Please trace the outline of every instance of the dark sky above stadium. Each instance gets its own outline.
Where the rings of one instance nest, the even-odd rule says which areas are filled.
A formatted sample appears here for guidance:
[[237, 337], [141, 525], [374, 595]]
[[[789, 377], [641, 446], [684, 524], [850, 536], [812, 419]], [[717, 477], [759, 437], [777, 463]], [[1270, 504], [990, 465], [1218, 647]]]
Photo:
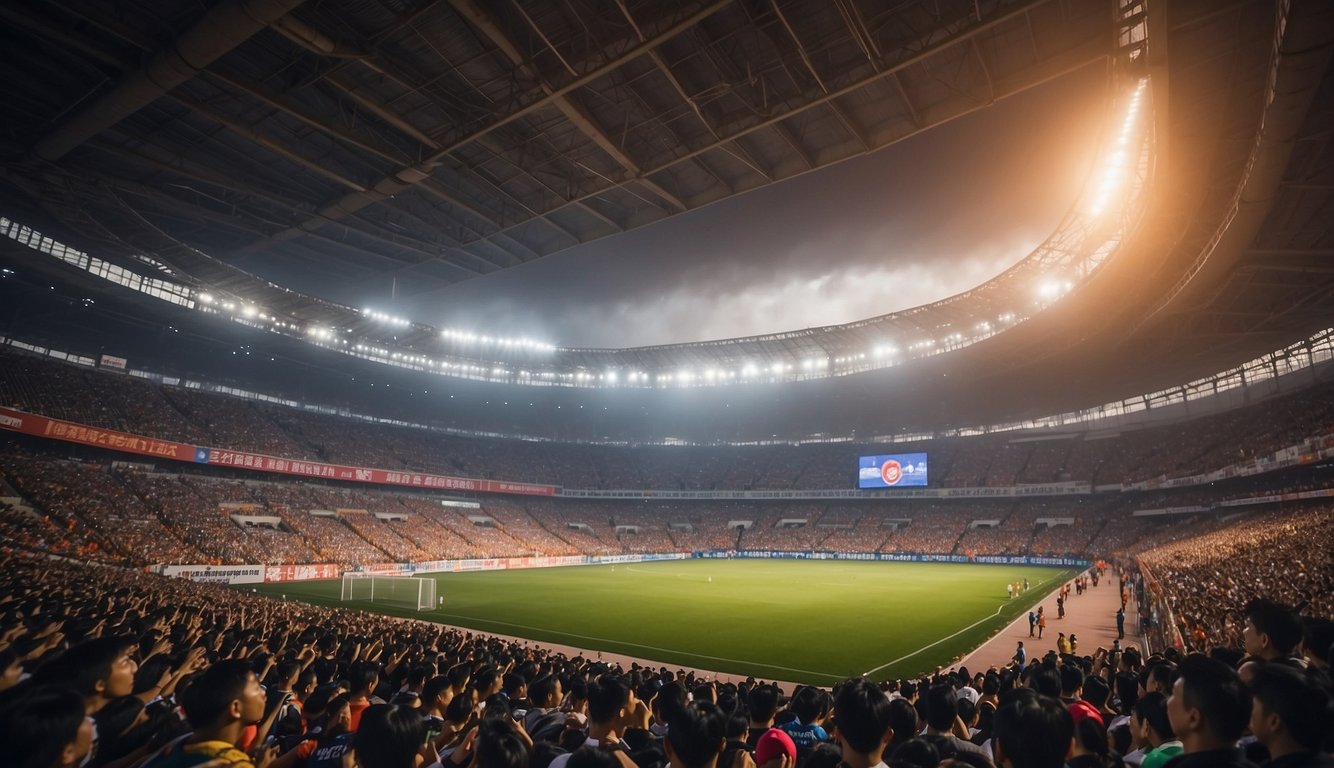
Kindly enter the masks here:
[[872, 154], [755, 191], [633, 231], [568, 250], [530, 264], [425, 293], [400, 285], [397, 301], [389, 302], [387, 286], [377, 286], [375, 295], [329, 297], [438, 325], [493, 335], [525, 336], [565, 346], [624, 347], [724, 338], [848, 322], [934, 301], [973, 287], [1017, 262], [1054, 229], [1086, 179], [1100, 130], [1108, 122], [1104, 70], [1090, 67]]

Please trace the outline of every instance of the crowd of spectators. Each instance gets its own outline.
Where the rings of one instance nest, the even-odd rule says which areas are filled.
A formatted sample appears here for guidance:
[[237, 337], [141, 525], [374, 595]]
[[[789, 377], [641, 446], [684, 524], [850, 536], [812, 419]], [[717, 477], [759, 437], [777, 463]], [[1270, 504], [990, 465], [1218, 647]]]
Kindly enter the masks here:
[[1334, 616], [1334, 507], [1316, 504], [1297, 515], [1274, 512], [1249, 519], [1218, 523], [1217, 529], [1153, 547], [1141, 556], [1146, 567], [1156, 580], [1158, 595], [1173, 616], [1183, 642], [1190, 648], [1201, 649], [1208, 644], [1241, 645], [1247, 620], [1245, 602], [1258, 594], [1321, 616]]
[[[841, 551], [969, 556], [1000, 555], [1083, 556], [1124, 553], [1227, 526], [1233, 519], [1207, 507], [1236, 491], [1220, 490], [1212, 497], [1197, 489], [1088, 497], [1040, 497], [1017, 499], [781, 501], [672, 501], [485, 498], [474, 507], [441, 506], [439, 497], [427, 493], [287, 480], [240, 480], [208, 474], [163, 474], [135, 464], [109, 466], [10, 449], [0, 452], [0, 475], [30, 512], [9, 511], [2, 517], [12, 540], [32, 549], [118, 563], [286, 564], [331, 562], [343, 565], [498, 557], [643, 554], [723, 550]], [[1164, 508], [1178, 510], [1172, 514], [1136, 514]]]
[[118, 560], [135, 557], [143, 561], [179, 562], [183, 559], [198, 558], [201, 553], [178, 531], [154, 514], [139, 497], [109, 474], [104, 466], [74, 462], [50, 462], [12, 452], [0, 454], [0, 472], [23, 498], [40, 506], [50, 534], [53, 551], [94, 559]]
[[[1166, 590], [1175, 608], [1200, 618], [1188, 648], [1149, 651], [1134, 645], [1055, 651], [985, 669], [948, 668], [914, 679], [853, 678], [827, 689], [753, 680], [730, 684], [667, 667], [613, 663], [430, 624], [279, 600], [233, 589], [88, 563], [13, 552], [0, 553], [0, 753], [19, 768], [321, 767], [376, 768], [700, 768], [933, 768], [940, 765], [1009, 768], [1147, 768], [1328, 766], [1334, 743], [1334, 707], [1327, 667], [1333, 645], [1334, 511], [1313, 507], [1258, 517], [1233, 528], [1236, 541], [1208, 532], [1145, 551], [1149, 590]], [[1134, 566], [1125, 561], [1105, 577], [1142, 583]], [[826, 522], [839, 527], [862, 523], [840, 509]], [[1221, 613], [1191, 607], [1225, 602]]]
[[1062, 435], [1063, 439], [1039, 440], [1000, 434], [885, 445], [831, 444], [742, 446], [605, 446], [466, 437], [435, 429], [336, 416], [153, 382], [119, 373], [87, 369], [6, 349], [0, 351], [0, 403], [71, 421], [175, 441], [295, 459], [320, 460], [338, 464], [595, 489], [720, 490], [834, 489], [855, 487], [857, 456], [884, 453], [927, 452], [933, 486], [954, 488], [1077, 481], [1100, 485], [1196, 474], [1218, 469], [1334, 432], [1334, 384], [1318, 385], [1304, 392], [1184, 422], [1129, 431], [1103, 440], [1090, 435]]

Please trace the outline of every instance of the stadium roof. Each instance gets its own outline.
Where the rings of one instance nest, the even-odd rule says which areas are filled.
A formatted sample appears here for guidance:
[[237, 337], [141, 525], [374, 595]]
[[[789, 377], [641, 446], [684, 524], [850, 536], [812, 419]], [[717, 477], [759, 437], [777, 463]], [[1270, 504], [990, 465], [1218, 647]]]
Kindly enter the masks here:
[[[386, 332], [367, 314], [289, 291], [227, 266], [244, 253], [355, 279], [391, 270], [443, 284], [510, 267], [874, 150], [1096, 61], [1106, 61], [1109, 82], [1148, 77], [1153, 89], [1154, 173], [1144, 212], [1104, 267], [1025, 322], [951, 354], [925, 358], [907, 371], [865, 373], [811, 395], [812, 407], [865, 408], [893, 384], [900, 408], [920, 419], [974, 423], [1085, 406], [1206, 375], [1330, 325], [1334, 94], [1329, 65], [1334, 8], [1323, 2], [1073, 2], [1062, 0], [872, 3], [855, 0], [563, 3], [225, 1], [210, 6], [164, 2], [4, 5], [0, 69], [8, 84], [0, 204], [48, 223], [75, 246], [140, 267], [145, 254], [185, 282], [246, 297], [278, 314], [372, 336]], [[868, 349], [881, 337], [858, 324], [743, 340], [628, 350], [561, 350], [568, 369], [706, 367], [728, 346], [762, 362], [833, 358]], [[993, 315], [1004, 304], [967, 294], [933, 308], [890, 316], [896, 330], [935, 333]], [[445, 344], [436, 328], [412, 327], [395, 341], [427, 354]]]

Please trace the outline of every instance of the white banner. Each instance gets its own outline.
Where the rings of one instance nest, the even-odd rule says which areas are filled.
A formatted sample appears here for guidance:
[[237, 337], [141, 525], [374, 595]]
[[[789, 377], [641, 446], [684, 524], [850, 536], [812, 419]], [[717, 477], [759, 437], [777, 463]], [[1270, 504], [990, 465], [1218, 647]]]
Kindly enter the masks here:
[[167, 565], [160, 567], [159, 574], [171, 577], [188, 579], [192, 581], [227, 584], [239, 584], [262, 583], [265, 579], [265, 567], [258, 565]]

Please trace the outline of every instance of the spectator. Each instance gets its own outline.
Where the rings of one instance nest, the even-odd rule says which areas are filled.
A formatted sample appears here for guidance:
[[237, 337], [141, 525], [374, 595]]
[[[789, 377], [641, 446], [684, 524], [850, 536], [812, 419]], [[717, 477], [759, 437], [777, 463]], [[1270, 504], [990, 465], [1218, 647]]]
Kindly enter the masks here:
[[784, 730], [776, 728], [770, 728], [761, 735], [757, 741], [754, 753], [754, 762], [758, 768], [792, 768], [796, 765], [797, 755], [796, 745]]
[[1244, 610], [1246, 619], [1242, 634], [1245, 653], [1255, 658], [1268, 661], [1292, 657], [1301, 641], [1303, 634], [1302, 624], [1297, 615], [1284, 606], [1267, 599], [1255, 599], [1246, 604]]
[[[631, 723], [636, 704], [634, 693], [624, 681], [614, 675], [603, 675], [598, 679], [587, 684], [588, 725], [583, 745], [598, 747], [612, 747], [618, 749], [626, 729]], [[570, 757], [568, 753], [552, 761], [550, 768], [564, 768]]]
[[918, 736], [908, 740], [894, 752], [893, 766], [903, 766], [913, 768], [934, 768], [941, 763], [941, 755], [937, 748], [929, 739]]
[[85, 712], [85, 698], [72, 688], [57, 686], [31, 686], [12, 690], [0, 707], [0, 754], [6, 755], [6, 763], [14, 768], [70, 768], [81, 765], [90, 753], [93, 743], [93, 723]]
[[1122, 768], [1122, 761], [1110, 749], [1106, 735], [1100, 723], [1092, 718], [1086, 718], [1075, 723], [1075, 736], [1072, 749], [1072, 755], [1066, 763], [1067, 768]]
[[1097, 707], [1081, 698], [1085, 681], [1085, 677], [1080, 667], [1071, 663], [1061, 665], [1059, 671], [1061, 682], [1061, 701], [1065, 704], [1076, 724], [1086, 718], [1092, 718], [1102, 727], [1103, 718]]
[[345, 755], [351, 752], [353, 735], [350, 729], [351, 721], [349, 704], [347, 698], [340, 696], [331, 700], [325, 707], [321, 717], [322, 724], [312, 729], [313, 738], [307, 740], [275, 759], [269, 768], [291, 768], [298, 765], [304, 768], [342, 768]]
[[1005, 694], [994, 718], [993, 749], [997, 768], [1061, 768], [1072, 751], [1074, 725], [1069, 713], [1057, 700], [1027, 690], [1020, 689]]
[[386, 703], [373, 695], [378, 685], [380, 676], [380, 668], [378, 663], [369, 661], [361, 661], [352, 666], [349, 676], [349, 683], [351, 690], [349, 697], [349, 701], [351, 716], [350, 730], [354, 732], [358, 730], [362, 713], [373, 705]]
[[1334, 733], [1334, 703], [1331, 699], [1328, 679], [1318, 672], [1304, 672], [1286, 665], [1270, 663], [1262, 666], [1254, 673], [1250, 686], [1253, 701], [1249, 726], [1256, 739], [1268, 749], [1271, 759], [1266, 765], [1275, 768], [1328, 768], [1334, 764], [1328, 753], [1330, 733]]
[[137, 665], [131, 655], [137, 647], [134, 638], [125, 636], [90, 639], [73, 647], [39, 667], [33, 679], [36, 684], [69, 684], [84, 696], [87, 715], [93, 715], [112, 700], [132, 693]]
[[764, 684], [755, 685], [749, 692], [747, 699], [747, 707], [749, 718], [747, 745], [753, 751], [756, 747], [761, 736], [773, 727], [774, 720], [780, 701], [780, 694], [777, 686]]
[[939, 683], [928, 688], [926, 696], [926, 727], [925, 735], [942, 737], [946, 743], [951, 744], [956, 752], [976, 753], [991, 758], [981, 748], [967, 740], [968, 733], [958, 718], [957, 695], [953, 686], [946, 683]]
[[273, 760], [275, 749], [266, 749], [258, 762], [252, 762], [249, 756], [237, 748], [245, 728], [259, 723], [265, 713], [265, 695], [249, 662], [241, 659], [230, 659], [215, 663], [184, 691], [182, 705], [193, 732], [148, 761], [143, 768], [187, 768], [217, 759], [234, 768], [265, 768]]
[[[491, 717], [483, 720], [475, 731], [476, 735], [472, 757], [471, 768], [529, 768], [531, 747], [531, 741], [523, 732], [516, 729], [514, 722], [507, 717]], [[455, 756], [461, 753], [456, 752], [451, 758], [451, 762], [457, 763]], [[412, 763], [407, 763], [408, 768], [412, 768]]]
[[1133, 725], [1137, 730], [1138, 742], [1146, 746], [1141, 763], [1142, 768], [1162, 768], [1169, 760], [1183, 752], [1183, 743], [1175, 737], [1167, 710], [1167, 698], [1161, 692], [1148, 693], [1136, 702], [1134, 712]]
[[915, 737], [919, 729], [919, 723], [917, 710], [910, 701], [897, 694], [895, 698], [890, 699], [888, 712], [891, 734], [891, 740], [885, 752], [887, 759], [897, 759], [897, 750], [902, 746]]
[[823, 691], [810, 685], [800, 689], [792, 699], [790, 707], [797, 718], [779, 725], [792, 739], [797, 747], [799, 758], [804, 756], [818, 744], [829, 741], [829, 735], [822, 726], [823, 721], [829, 714]]
[[1166, 704], [1172, 729], [1182, 742], [1184, 752], [1167, 763], [1170, 768], [1194, 768], [1208, 766], [1223, 768], [1251, 768], [1254, 764], [1246, 760], [1236, 743], [1247, 726], [1252, 704], [1236, 672], [1222, 663], [1199, 654], [1193, 654], [1183, 659], [1177, 670], [1178, 675]]
[[1327, 672], [1330, 668], [1329, 659], [1329, 653], [1334, 647], [1334, 620], [1316, 617], [1309, 617], [1304, 620], [1303, 640], [1300, 647], [1303, 657], [1310, 666]]
[[538, 678], [527, 688], [532, 704], [524, 719], [525, 729], [535, 742], [542, 741], [555, 741], [565, 723], [566, 715], [559, 709], [563, 696], [562, 684], [558, 676], [548, 674]]
[[[352, 748], [358, 768], [416, 768], [416, 759], [425, 739], [425, 725], [419, 714], [412, 708], [379, 703], [366, 708], [361, 714], [360, 727], [352, 738]], [[452, 755], [451, 760], [457, 765], [463, 765], [467, 763], [455, 761]], [[460, 753], [471, 756], [471, 748]]]
[[834, 709], [836, 714], [835, 739], [841, 748], [843, 763], [851, 768], [874, 768], [883, 765], [883, 753], [894, 734], [890, 721], [890, 706], [887, 696], [866, 678], [855, 678], [844, 683], [836, 692]]
[[717, 706], [707, 701], [695, 701], [678, 710], [670, 722], [665, 742], [666, 752], [674, 768], [716, 768], [717, 762], [725, 744], [726, 717]]

